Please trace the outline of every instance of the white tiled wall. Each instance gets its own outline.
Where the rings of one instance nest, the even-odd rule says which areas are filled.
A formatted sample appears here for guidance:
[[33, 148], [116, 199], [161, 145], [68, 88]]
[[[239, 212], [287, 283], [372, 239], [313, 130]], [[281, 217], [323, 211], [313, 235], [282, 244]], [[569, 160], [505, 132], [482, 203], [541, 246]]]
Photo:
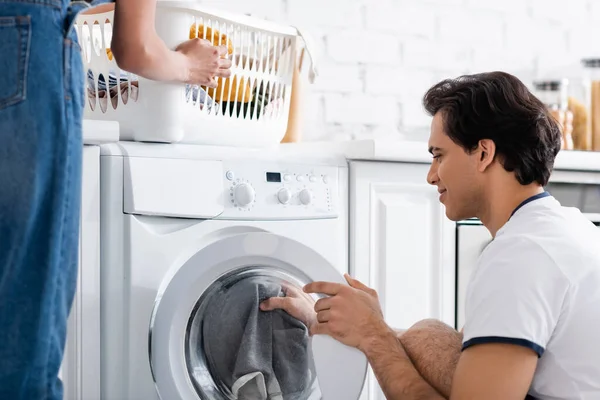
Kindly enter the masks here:
[[430, 119], [422, 111], [420, 101], [424, 92], [429, 86], [442, 78], [490, 70], [504, 70], [515, 74], [527, 82], [539, 72], [563, 64], [576, 64], [583, 55], [600, 55], [600, 0], [211, 0], [221, 7], [298, 25], [310, 33], [319, 46], [320, 79], [311, 89], [307, 103], [304, 140], [360, 138], [401, 133], [407, 135], [424, 134]]

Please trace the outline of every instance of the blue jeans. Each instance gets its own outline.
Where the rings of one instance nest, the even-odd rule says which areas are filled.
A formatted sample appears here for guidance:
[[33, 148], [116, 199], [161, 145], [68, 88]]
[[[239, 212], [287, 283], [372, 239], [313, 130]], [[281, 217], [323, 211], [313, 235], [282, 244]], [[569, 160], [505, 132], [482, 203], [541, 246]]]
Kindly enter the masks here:
[[67, 320], [76, 287], [81, 185], [82, 141], [82, 123], [84, 99], [84, 76], [80, 50], [75, 31], [71, 26], [78, 5], [70, 8], [67, 0], [0, 0], [0, 399], [62, 399], [62, 385], [58, 377], [65, 344]]

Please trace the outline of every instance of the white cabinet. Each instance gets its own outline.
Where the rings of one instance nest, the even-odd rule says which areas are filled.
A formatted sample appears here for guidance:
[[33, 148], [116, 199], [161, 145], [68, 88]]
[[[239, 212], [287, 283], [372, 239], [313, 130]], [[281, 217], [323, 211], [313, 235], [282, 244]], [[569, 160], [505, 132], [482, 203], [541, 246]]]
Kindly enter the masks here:
[[[367, 285], [377, 290], [387, 323], [394, 328], [407, 329], [417, 321], [427, 318], [436, 318], [455, 326], [455, 224], [446, 218], [443, 206], [439, 203], [437, 189], [426, 182], [429, 164], [352, 161], [350, 167], [350, 270], [352, 275]], [[369, 370], [369, 376], [361, 399], [385, 400], [373, 374]]]
[[100, 152], [98, 146], [84, 146], [83, 155], [83, 164], [79, 258], [77, 289], [68, 320], [68, 333], [64, 356], [60, 375], [63, 382], [65, 400], [92, 400], [100, 398], [100, 286], [99, 274], [100, 258], [99, 254], [100, 212], [99, 196], [100, 186]]

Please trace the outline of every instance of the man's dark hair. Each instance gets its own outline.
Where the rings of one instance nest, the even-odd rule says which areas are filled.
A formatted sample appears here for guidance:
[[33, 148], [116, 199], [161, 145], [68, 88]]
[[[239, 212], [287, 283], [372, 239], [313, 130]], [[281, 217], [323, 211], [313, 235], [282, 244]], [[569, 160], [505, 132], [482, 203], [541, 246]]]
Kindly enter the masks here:
[[440, 82], [429, 89], [423, 99], [423, 104], [427, 112], [432, 116], [441, 111], [446, 134], [455, 142], [469, 152], [474, 151], [481, 139], [490, 139], [494, 141], [497, 155], [505, 170], [515, 173], [517, 179], [523, 186], [537, 181], [542, 186], [546, 185], [551, 174], [555, 158], [561, 147], [561, 132], [558, 124], [541, 101], [531, 93], [521, 81], [508, 73], [500, 72], [492, 72], [479, 74], [462, 76], [456, 79], [448, 79]]

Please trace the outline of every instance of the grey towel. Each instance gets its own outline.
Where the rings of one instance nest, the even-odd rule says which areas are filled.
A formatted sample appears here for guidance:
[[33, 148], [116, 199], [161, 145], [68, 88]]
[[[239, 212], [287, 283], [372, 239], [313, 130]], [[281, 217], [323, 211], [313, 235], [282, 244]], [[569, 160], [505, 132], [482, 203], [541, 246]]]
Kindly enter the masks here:
[[251, 276], [228, 284], [215, 294], [207, 305], [203, 326], [202, 343], [208, 366], [214, 380], [227, 387], [236, 398], [243, 400], [305, 400], [315, 394], [315, 375], [308, 349], [308, 329], [303, 323], [280, 310], [266, 312], [259, 310], [259, 304], [267, 298], [284, 295], [280, 284], [267, 282], [265, 277]]

